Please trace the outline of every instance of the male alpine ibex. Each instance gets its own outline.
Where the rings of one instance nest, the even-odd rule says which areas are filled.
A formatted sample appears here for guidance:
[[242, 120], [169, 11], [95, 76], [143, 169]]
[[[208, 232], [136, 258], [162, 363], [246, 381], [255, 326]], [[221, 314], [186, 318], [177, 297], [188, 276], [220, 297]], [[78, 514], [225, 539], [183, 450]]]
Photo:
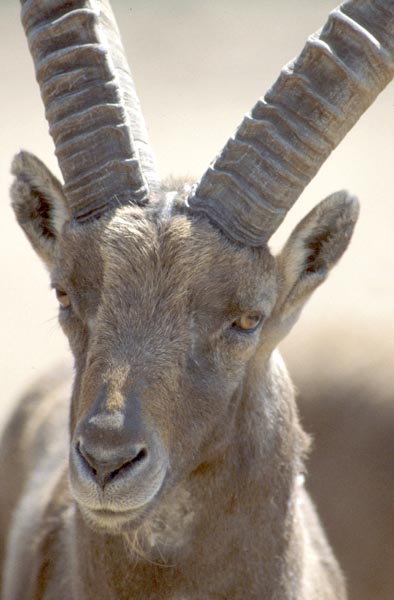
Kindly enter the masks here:
[[292, 386], [275, 348], [296, 322], [304, 304], [347, 248], [358, 214], [358, 202], [343, 191], [322, 201], [295, 229], [281, 253], [273, 258], [266, 243], [325, 159], [394, 75], [394, 4], [389, 0], [350, 0], [331, 14], [325, 28], [310, 38], [300, 56], [285, 68], [264, 99], [259, 101], [190, 194], [182, 189], [170, 194], [158, 179], [133, 83], [126, 64], [114, 19], [106, 0], [24, 0], [22, 17], [65, 185], [58, 182], [37, 159], [23, 151], [14, 161], [13, 206], [19, 222], [47, 267], [60, 304], [60, 320], [76, 360], [69, 421], [70, 444], [65, 443], [65, 404], [60, 397], [34, 396], [18, 408], [6, 431], [1, 451], [2, 541], [6, 539], [3, 600], [109, 600], [246, 600], [338, 600], [345, 597], [343, 581], [302, 483], [303, 457], [309, 443], [298, 422]]

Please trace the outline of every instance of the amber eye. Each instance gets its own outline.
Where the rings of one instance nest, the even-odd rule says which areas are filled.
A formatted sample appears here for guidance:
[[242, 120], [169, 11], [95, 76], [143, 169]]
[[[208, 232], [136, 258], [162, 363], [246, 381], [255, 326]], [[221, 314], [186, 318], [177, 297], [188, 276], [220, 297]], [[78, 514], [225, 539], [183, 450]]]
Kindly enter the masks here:
[[244, 313], [238, 318], [232, 322], [232, 328], [249, 333], [255, 330], [262, 321], [263, 319], [263, 313], [257, 311]]
[[57, 299], [63, 308], [67, 308], [71, 305], [70, 299], [67, 293], [63, 290], [56, 288], [56, 295]]

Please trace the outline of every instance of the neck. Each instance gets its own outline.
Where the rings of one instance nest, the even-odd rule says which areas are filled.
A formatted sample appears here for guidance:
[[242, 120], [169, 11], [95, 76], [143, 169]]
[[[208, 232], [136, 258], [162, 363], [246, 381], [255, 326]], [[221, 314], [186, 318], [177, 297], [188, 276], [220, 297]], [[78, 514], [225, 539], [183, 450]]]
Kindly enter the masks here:
[[[297, 567], [295, 556], [298, 540], [294, 522], [294, 508], [296, 504], [296, 479], [302, 463], [302, 445], [305, 439], [297, 423], [291, 386], [275, 357], [269, 361], [262, 379], [257, 374], [247, 379], [253, 383], [244, 393], [231, 425], [231, 440], [219, 459], [205, 462], [165, 497], [137, 531], [119, 536], [104, 535], [90, 530], [77, 512], [75, 516], [76, 548], [84, 598], [106, 599], [115, 593], [118, 599], [129, 598], [131, 589], [135, 598], [166, 597], [177, 599], [184, 592], [194, 599], [193, 591], [202, 594], [201, 585], [206, 597], [212, 597], [212, 589], [236, 599], [244, 597], [244, 590], [249, 589], [249, 598], [260, 598], [263, 589], [270, 598], [275, 593], [287, 597], [285, 589], [291, 575], [294, 592], [294, 578]], [[91, 560], [102, 565], [91, 573]], [[231, 565], [229, 571], [222, 565]], [[278, 386], [280, 390], [280, 399], [278, 403]]]

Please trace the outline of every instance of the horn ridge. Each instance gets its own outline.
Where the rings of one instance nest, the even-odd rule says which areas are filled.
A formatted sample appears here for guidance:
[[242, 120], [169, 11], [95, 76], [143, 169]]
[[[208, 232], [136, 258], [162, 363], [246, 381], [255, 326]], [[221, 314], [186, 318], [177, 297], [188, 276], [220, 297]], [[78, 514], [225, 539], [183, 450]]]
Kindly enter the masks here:
[[[266, 155], [268, 160], [267, 152], [269, 149], [277, 161], [281, 158], [286, 164], [286, 168], [293, 171], [301, 176], [308, 174], [309, 161], [302, 156], [297, 155], [297, 151], [290, 135], [286, 139], [286, 135], [279, 126], [275, 129], [270, 121], [263, 118], [257, 118], [247, 115], [241, 125], [238, 131], [238, 137], [240, 141], [254, 146], [256, 151]], [[286, 147], [286, 155], [283, 155], [283, 147]], [[308, 154], [307, 147], [304, 154]]]
[[[366, 0], [367, 11], [363, 9], [363, 4], [358, 5], [356, 1], [346, 2], [341, 7], [343, 16], [357, 23], [373, 37], [383, 49], [387, 48], [386, 54], [388, 62], [390, 59], [390, 55], [394, 50], [394, 35], [393, 8], [391, 0]], [[385, 27], [381, 27], [384, 22]]]
[[[255, 144], [253, 140], [249, 140], [245, 141], [238, 138], [237, 140], [229, 140], [228, 145], [228, 151], [227, 155], [223, 154], [216, 162], [216, 171], [227, 171], [243, 181], [243, 186], [249, 183], [251, 188], [255, 193], [257, 199], [262, 184], [259, 177], [262, 168], [266, 174], [266, 177], [263, 183], [265, 192], [276, 198], [278, 184], [290, 188], [294, 186], [302, 186], [304, 182], [305, 176], [287, 168], [281, 156], [275, 157], [274, 153], [261, 152], [261, 147]], [[246, 171], [248, 174], [248, 182], [244, 179]], [[285, 199], [276, 199], [279, 205]]]
[[[326, 151], [326, 144], [323, 139], [316, 138], [312, 129], [305, 126], [303, 122], [298, 122], [294, 117], [294, 111], [289, 110], [283, 111], [280, 106], [269, 104], [264, 99], [260, 99], [253, 108], [250, 114], [256, 125], [256, 136], [258, 132], [257, 126], [263, 122], [270, 124], [272, 131], [272, 135], [277, 134], [279, 143], [281, 135], [285, 142], [292, 145], [296, 151], [298, 144], [301, 144], [306, 156], [317, 154], [323, 157]], [[241, 124], [240, 128], [241, 132], [249, 119], [249, 115], [247, 115]]]
[[50, 129], [51, 136], [56, 140], [56, 146], [60, 146], [73, 138], [76, 139], [74, 135], [75, 127], [80, 121], [82, 124], [78, 138], [83, 139], [86, 134], [91, 133], [104, 127], [109, 127], [118, 120], [121, 124], [122, 108], [119, 104], [113, 104], [107, 103], [106, 105], [98, 104], [86, 107], [70, 116], [63, 119], [59, 119]]
[[[275, 182], [267, 178], [266, 185], [266, 194], [263, 200], [257, 196], [258, 190], [253, 185], [249, 186], [245, 195], [245, 207], [249, 206], [249, 210], [253, 209], [254, 204], [258, 201], [263, 204], [266, 209], [271, 213], [280, 215], [284, 208], [275, 204], [275, 195], [274, 190]], [[217, 165], [215, 168], [215, 175], [224, 182], [229, 182], [234, 189], [238, 190], [239, 194], [244, 193], [245, 185], [245, 181], [242, 175], [234, 169], [229, 168], [224, 165]]]
[[266, 102], [277, 106], [285, 112], [293, 113], [293, 117], [303, 122], [301, 126], [314, 130], [319, 137], [330, 145], [331, 141], [329, 134], [326, 128], [340, 121], [343, 112], [335, 106], [335, 104], [329, 102], [321, 95], [320, 90], [313, 88], [308, 80], [304, 75], [300, 75], [294, 71], [294, 66], [290, 63], [281, 73], [276, 83], [275, 87], [268, 91], [265, 97]]
[[[68, 0], [41, 1], [38, 5], [37, 0], [21, 0], [22, 8], [21, 15], [21, 19], [26, 32], [38, 25], [43, 20], [52, 21], [61, 17], [70, 11], [71, 2]], [[86, 7], [86, 0], [72, 0], [73, 10]]]
[[90, 69], [86, 67], [69, 70], [65, 73], [54, 75], [48, 80], [42, 84], [41, 94], [47, 107], [46, 114], [49, 123], [54, 123], [63, 119], [72, 114], [73, 110], [82, 112], [86, 107], [111, 104], [110, 105], [119, 104], [118, 83], [115, 78], [104, 83], [97, 77], [97, 72], [94, 68]]
[[[30, 41], [30, 49], [34, 54], [36, 60], [40, 60], [40, 55], [44, 56], [48, 53], [55, 51], [60, 47], [65, 48], [90, 43], [94, 38], [95, 34], [94, 30], [96, 25], [97, 13], [89, 8], [77, 8], [65, 13], [51, 21], [43, 23], [40, 21], [36, 24], [30, 26], [27, 31]], [[83, 22], [83, 28], [77, 29]]]
[[[246, 152], [249, 146], [258, 161], [262, 161], [267, 165], [267, 169], [275, 172], [281, 161], [286, 168], [286, 173], [281, 171], [281, 176], [290, 183], [297, 183], [300, 178], [305, 178], [308, 167], [308, 163], [299, 161], [299, 165], [291, 160], [292, 154], [295, 156], [293, 147], [285, 140], [281, 138], [278, 144], [279, 135], [274, 136], [270, 136], [270, 132], [266, 122], [253, 120], [253, 127], [257, 125], [259, 134], [263, 133], [264, 139], [259, 136], [253, 136], [254, 130], [249, 133], [244, 130], [238, 132], [238, 142], [241, 149], [243, 147]], [[288, 155], [285, 157], [280, 154], [283, 145], [286, 147]], [[266, 152], [269, 148], [270, 153]]]
[[[236, 132], [206, 172], [188, 200], [189, 212], [204, 214], [230, 238], [246, 245], [258, 246], [266, 243], [306, 186], [332, 151], [394, 75], [394, 3], [381, 0], [350, 0], [331, 13], [324, 28], [310, 37], [300, 55], [283, 69], [276, 82], [245, 118]], [[222, 168], [245, 184], [243, 189], [234, 186], [232, 177], [223, 178], [219, 173]], [[267, 204], [281, 208], [281, 212], [267, 209]]]
[[[135, 159], [128, 159], [121, 162], [118, 160], [111, 160], [100, 165], [100, 170], [96, 169], [92, 172], [85, 173], [84, 177], [74, 181], [70, 181], [67, 185], [67, 197], [73, 205], [74, 209], [74, 219], [80, 222], [86, 221], [93, 217], [97, 217], [101, 215], [101, 211], [105, 205], [110, 209], [129, 202], [129, 194], [128, 190], [135, 180], [135, 171], [139, 169], [139, 162]], [[134, 197], [138, 200], [138, 204], [142, 205], [146, 202], [145, 187], [138, 189], [134, 189]], [[96, 192], [98, 186], [104, 192], [98, 197]], [[105, 204], [101, 204], [105, 198]]]

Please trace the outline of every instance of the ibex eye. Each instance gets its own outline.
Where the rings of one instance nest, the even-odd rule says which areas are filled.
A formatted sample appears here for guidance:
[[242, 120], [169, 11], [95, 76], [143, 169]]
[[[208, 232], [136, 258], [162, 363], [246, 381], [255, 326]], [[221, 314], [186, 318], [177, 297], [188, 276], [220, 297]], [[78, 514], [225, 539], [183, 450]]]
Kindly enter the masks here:
[[65, 291], [58, 288], [56, 288], [56, 295], [57, 299], [63, 308], [67, 308], [72, 304], [68, 295]]
[[242, 331], [250, 333], [257, 329], [257, 328], [263, 320], [263, 314], [260, 312], [254, 311], [256, 312], [251, 312], [243, 313], [242, 315], [232, 322], [232, 328]]

